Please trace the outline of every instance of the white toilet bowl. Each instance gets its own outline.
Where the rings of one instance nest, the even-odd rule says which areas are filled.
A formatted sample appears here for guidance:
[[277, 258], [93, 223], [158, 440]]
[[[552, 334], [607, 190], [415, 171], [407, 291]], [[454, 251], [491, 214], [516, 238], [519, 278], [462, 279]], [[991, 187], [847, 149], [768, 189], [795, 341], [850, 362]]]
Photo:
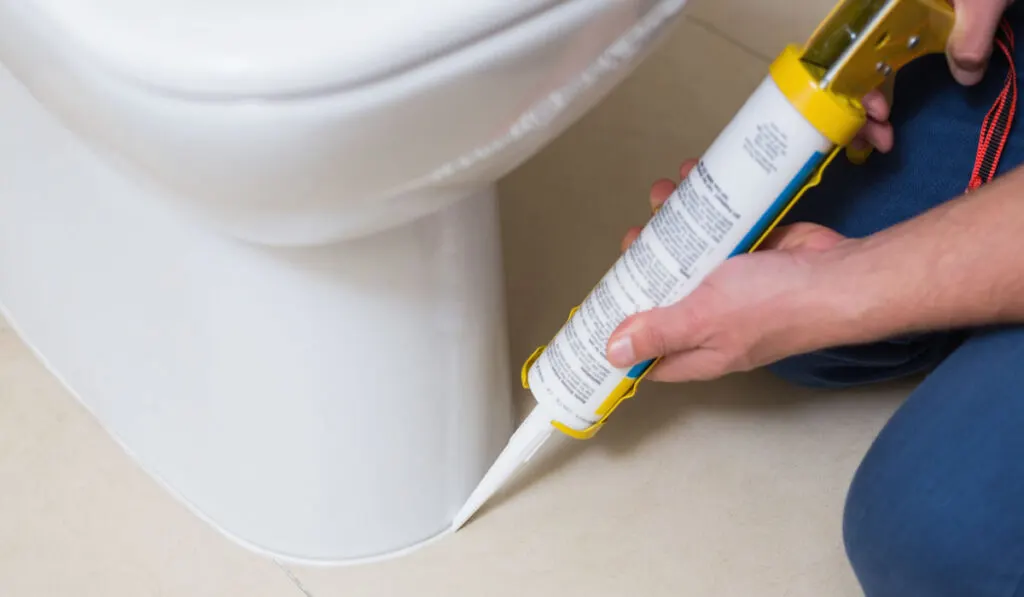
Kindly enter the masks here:
[[556, 136], [619, 82], [677, 18], [686, 0], [249, 0], [0, 0], [0, 302], [12, 326], [146, 471], [222, 532], [250, 547], [288, 560], [348, 562], [397, 553], [440, 534], [508, 438], [512, 426], [501, 264], [494, 182]]

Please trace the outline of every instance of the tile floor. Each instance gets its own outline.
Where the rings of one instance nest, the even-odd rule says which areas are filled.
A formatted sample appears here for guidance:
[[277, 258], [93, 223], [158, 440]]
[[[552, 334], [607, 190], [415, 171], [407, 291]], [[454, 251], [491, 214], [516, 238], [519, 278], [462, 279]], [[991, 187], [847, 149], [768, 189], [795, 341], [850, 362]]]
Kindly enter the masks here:
[[[527, 477], [458, 535], [403, 559], [359, 568], [290, 568], [241, 550], [189, 514], [138, 469], [39, 364], [8, 328], [0, 323], [0, 595], [24, 597], [369, 597], [403, 595], [477, 596], [618, 595], [633, 592], [651, 597], [687, 595], [809, 597], [859, 595], [843, 557], [839, 523], [845, 486], [869, 442], [908, 389], [902, 386], [864, 392], [822, 393], [793, 389], [763, 374], [736, 376], [713, 384], [649, 387], [592, 443], [563, 445], [543, 456]], [[700, 153], [763, 75], [768, 61], [786, 41], [801, 41], [832, 4], [830, 0], [694, 0], [689, 17], [640, 70], [591, 114], [502, 184], [513, 355], [523, 355], [549, 335], [615, 256], [618, 238], [627, 225], [645, 218], [644, 191], [653, 179], [674, 173], [678, 160]]]

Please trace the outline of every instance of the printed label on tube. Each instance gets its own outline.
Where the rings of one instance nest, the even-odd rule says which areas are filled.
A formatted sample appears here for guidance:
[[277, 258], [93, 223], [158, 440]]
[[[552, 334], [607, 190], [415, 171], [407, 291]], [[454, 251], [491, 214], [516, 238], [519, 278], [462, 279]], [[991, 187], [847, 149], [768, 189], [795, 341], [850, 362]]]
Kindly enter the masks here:
[[583, 430], [602, 419], [597, 411], [611, 397], [625, 395], [651, 363], [644, 363], [625, 370], [614, 367], [605, 359], [605, 348], [612, 332], [630, 315], [676, 302], [691, 292], [709, 272], [731, 256], [747, 251], [787, 204], [830, 151], [833, 146], [794, 109], [769, 77], [764, 81], [622, 257], [614, 264], [534, 363], [528, 374], [529, 387], [538, 403], [557, 420], [571, 429]]

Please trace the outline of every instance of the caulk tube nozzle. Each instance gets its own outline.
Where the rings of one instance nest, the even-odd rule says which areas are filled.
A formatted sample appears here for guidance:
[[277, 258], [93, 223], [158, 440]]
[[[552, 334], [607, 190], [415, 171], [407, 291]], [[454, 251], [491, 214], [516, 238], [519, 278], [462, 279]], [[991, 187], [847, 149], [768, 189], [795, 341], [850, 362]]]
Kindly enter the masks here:
[[552, 434], [554, 430], [550, 418], [541, 407], [535, 407], [515, 432], [494, 463], [484, 476], [453, 520], [452, 529], [456, 531], [460, 528], [498, 491], [512, 478], [522, 465], [529, 461]]

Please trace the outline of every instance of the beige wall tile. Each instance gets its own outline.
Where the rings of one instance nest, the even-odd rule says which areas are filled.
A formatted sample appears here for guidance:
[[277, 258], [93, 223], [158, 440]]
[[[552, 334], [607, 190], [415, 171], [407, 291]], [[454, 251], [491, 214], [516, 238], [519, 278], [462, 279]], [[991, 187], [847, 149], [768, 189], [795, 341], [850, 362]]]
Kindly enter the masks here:
[[767, 58], [772, 59], [789, 43], [803, 44], [820, 21], [825, 17], [838, 0], [691, 0], [688, 10], [691, 18]]

